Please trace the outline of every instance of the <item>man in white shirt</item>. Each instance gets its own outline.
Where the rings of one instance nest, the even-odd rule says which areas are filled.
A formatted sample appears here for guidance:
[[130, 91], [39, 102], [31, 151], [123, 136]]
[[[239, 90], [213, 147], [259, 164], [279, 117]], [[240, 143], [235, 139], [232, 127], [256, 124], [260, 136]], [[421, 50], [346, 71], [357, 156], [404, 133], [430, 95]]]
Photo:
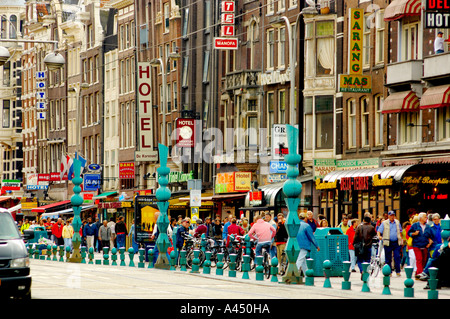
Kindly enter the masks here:
[[444, 40], [443, 36], [443, 32], [439, 31], [434, 43], [434, 47], [435, 53], [436, 54], [444, 53], [444, 42], [448, 42], [448, 40]]

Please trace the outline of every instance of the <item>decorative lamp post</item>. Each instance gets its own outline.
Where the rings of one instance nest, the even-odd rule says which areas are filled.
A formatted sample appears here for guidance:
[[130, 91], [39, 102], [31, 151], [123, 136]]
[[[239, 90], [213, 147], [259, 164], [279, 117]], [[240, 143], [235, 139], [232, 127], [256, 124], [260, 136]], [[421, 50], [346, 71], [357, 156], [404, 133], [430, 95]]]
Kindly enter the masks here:
[[168, 147], [158, 143], [160, 166], [157, 170], [159, 187], [156, 192], [157, 203], [160, 213], [160, 215], [156, 222], [159, 232], [158, 238], [156, 242], [156, 245], [159, 251], [159, 255], [155, 264], [155, 268], [164, 269], [170, 269], [170, 264], [166, 252], [170, 245], [169, 239], [167, 235], [167, 228], [169, 224], [169, 220], [167, 214], [171, 192], [169, 188], [167, 188], [168, 182], [168, 176], [171, 170], [167, 167]]
[[83, 197], [79, 194], [81, 193], [81, 189], [80, 185], [82, 184], [83, 180], [81, 176], [81, 162], [77, 153], [74, 159], [73, 163], [74, 167], [74, 177], [72, 180], [74, 187], [73, 188], [74, 194], [71, 198], [71, 203], [73, 207], [74, 217], [72, 224], [74, 231], [72, 239], [73, 247], [73, 251], [72, 255], [69, 259], [70, 262], [81, 263], [82, 259], [80, 251], [81, 237], [79, 231], [82, 223], [80, 217], [81, 207], [83, 203]]
[[291, 125], [286, 125], [289, 154], [285, 156], [285, 160], [288, 165], [287, 174], [287, 180], [284, 184], [283, 191], [286, 197], [285, 199], [288, 209], [288, 214], [285, 225], [289, 237], [286, 246], [286, 252], [288, 263], [286, 272], [282, 279], [282, 283], [297, 284], [303, 284], [302, 278], [297, 267], [296, 263], [300, 250], [296, 237], [300, 226], [300, 222], [297, 211], [300, 201], [299, 195], [301, 194], [302, 188], [302, 183], [296, 179], [299, 174], [297, 166], [301, 161], [301, 157], [297, 152], [297, 146], [299, 130]]

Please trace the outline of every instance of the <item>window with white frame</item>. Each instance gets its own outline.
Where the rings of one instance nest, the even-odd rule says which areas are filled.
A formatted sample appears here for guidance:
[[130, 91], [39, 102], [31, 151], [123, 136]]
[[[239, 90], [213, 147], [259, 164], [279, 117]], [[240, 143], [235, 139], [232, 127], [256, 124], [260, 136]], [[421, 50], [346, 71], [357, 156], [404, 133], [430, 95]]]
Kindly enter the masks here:
[[371, 19], [373, 19], [373, 15], [365, 15], [363, 30], [363, 67], [366, 68], [370, 67], [371, 39], [371, 27], [373, 23], [372, 23]]
[[285, 10], [285, 0], [278, 0], [278, 6], [277, 11], [280, 12], [286, 11]]
[[274, 65], [274, 29], [271, 29], [267, 30], [267, 69], [273, 69]]
[[363, 147], [369, 146], [370, 145], [369, 132], [370, 127], [369, 120], [369, 100], [367, 97], [363, 97], [360, 101], [361, 113], [361, 143]]
[[355, 148], [357, 144], [357, 137], [356, 124], [357, 126], [356, 117], [356, 100], [354, 99], [349, 99], [347, 102], [347, 125], [348, 148]]
[[315, 96], [315, 114], [316, 118], [315, 122], [316, 128], [316, 145], [316, 149], [333, 149], [334, 126], [333, 124], [334, 96]]
[[438, 139], [439, 141], [448, 140], [450, 139], [450, 107], [440, 107], [436, 109], [437, 117], [437, 121]]
[[375, 144], [378, 145], [383, 145], [383, 134], [384, 116], [382, 112], [383, 104], [384, 100], [383, 95], [376, 95], [375, 98]]
[[414, 124], [418, 124], [419, 118], [419, 112], [404, 112], [399, 114], [399, 143], [401, 144], [418, 143], [419, 129], [420, 127]]
[[289, 8], [293, 8], [297, 6], [297, 1], [299, 0], [289, 0]]
[[267, 0], [267, 15], [273, 14], [275, 10], [275, 0]]
[[375, 23], [376, 31], [375, 38], [376, 36], [375, 51], [375, 61], [377, 64], [385, 62], [384, 61], [384, 35], [385, 27], [384, 14], [384, 10], [379, 10], [376, 12]]
[[285, 59], [286, 43], [285, 38], [286, 34], [286, 30], [285, 27], [283, 27], [278, 29], [278, 67], [284, 67], [285, 65]]
[[278, 102], [279, 114], [279, 118], [278, 123], [281, 124], [285, 124], [286, 122], [286, 91], [284, 90], [280, 90], [278, 93]]
[[421, 58], [421, 40], [419, 37], [420, 33], [419, 26], [419, 21], [411, 22], [407, 23], [407, 19], [405, 18], [402, 25], [401, 38], [401, 61], [415, 60]]
[[274, 122], [274, 92], [268, 92], [267, 95], [267, 121], [268, 141], [268, 146], [271, 146], [272, 140], [272, 129]]
[[316, 76], [324, 75], [328, 76], [334, 74], [334, 67], [335, 53], [334, 49], [335, 45], [334, 43], [335, 39], [334, 30], [334, 21], [317, 21], [315, 25], [316, 30], [316, 55], [315, 59], [317, 59], [316, 64]]
[[169, 32], [170, 18], [169, 2], [168, 2], [164, 4], [164, 33], [165, 33]]

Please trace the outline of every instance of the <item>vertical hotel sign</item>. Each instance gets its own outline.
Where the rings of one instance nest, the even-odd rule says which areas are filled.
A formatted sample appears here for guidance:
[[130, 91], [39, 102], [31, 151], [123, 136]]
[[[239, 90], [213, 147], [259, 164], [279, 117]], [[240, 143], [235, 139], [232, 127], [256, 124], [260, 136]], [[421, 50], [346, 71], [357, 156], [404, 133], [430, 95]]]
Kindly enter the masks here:
[[135, 161], [158, 161], [157, 153], [154, 149], [153, 140], [153, 112], [151, 92], [151, 66], [149, 62], [138, 62], [137, 79], [137, 91], [138, 113], [138, 117], [137, 121], [138, 125], [138, 149], [135, 153]]
[[370, 76], [363, 75], [363, 62], [364, 34], [363, 34], [365, 19], [364, 14], [364, 10], [359, 8], [350, 8], [349, 11], [350, 14], [349, 19], [349, 49], [348, 47], [349, 55], [348, 60], [349, 74], [340, 74], [339, 81], [340, 92], [367, 93], [371, 93], [371, 89], [372, 85]]
[[46, 83], [45, 81], [46, 77], [46, 73], [43, 71], [37, 71], [35, 75], [36, 81], [36, 87], [37, 91], [36, 96], [37, 103], [36, 101], [37, 119], [40, 120], [45, 120], [46, 118], [46, 111], [47, 109], [45, 100], [46, 98], [45, 89], [46, 91]]
[[235, 1], [225, 0], [221, 2], [221, 37], [214, 38], [214, 49], [231, 50], [238, 50], [238, 40], [235, 36]]

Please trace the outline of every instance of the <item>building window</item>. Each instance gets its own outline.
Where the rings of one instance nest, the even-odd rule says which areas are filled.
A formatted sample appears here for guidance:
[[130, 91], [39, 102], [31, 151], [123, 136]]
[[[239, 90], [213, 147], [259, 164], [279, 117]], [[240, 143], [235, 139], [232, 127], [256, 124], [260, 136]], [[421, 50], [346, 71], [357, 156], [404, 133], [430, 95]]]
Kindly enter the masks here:
[[2, 123], [3, 128], [9, 128], [10, 126], [10, 115], [11, 109], [10, 104], [10, 100], [3, 100], [3, 106], [2, 121], [3, 125]]
[[172, 86], [173, 94], [172, 92], [173, 102], [173, 110], [177, 110], [178, 104], [177, 106], [178, 100], [177, 98], [178, 94], [178, 90], [177, 83], [178, 82], [174, 81]]
[[248, 145], [249, 147], [258, 145], [257, 130], [258, 132], [257, 117], [248, 117]]
[[385, 29], [384, 14], [384, 10], [378, 10], [375, 17], [376, 35], [375, 61], [378, 65], [378, 63], [383, 63], [384, 61], [384, 33]]
[[304, 102], [304, 114], [305, 112], [304, 118], [305, 116], [304, 123], [304, 145], [306, 150], [312, 150], [313, 148], [313, 138], [314, 134], [313, 129], [313, 123], [314, 119], [313, 110], [313, 97], [305, 97]]
[[378, 145], [383, 145], [384, 137], [383, 139], [383, 134], [384, 116], [382, 112], [383, 105], [384, 99], [382, 95], [379, 95], [375, 96], [375, 113], [376, 111], [375, 118], [375, 144]]
[[268, 146], [272, 146], [272, 130], [274, 122], [274, 92], [268, 92], [267, 95], [267, 119], [268, 141]]
[[189, 12], [189, 8], [185, 8], [184, 13], [183, 25], [182, 32], [182, 36], [185, 37], [187, 36], [188, 30]]
[[203, 67], [203, 71], [202, 82], [204, 83], [209, 82], [209, 67], [210, 51], [205, 51], [204, 54]]
[[401, 44], [401, 61], [415, 60], [421, 58], [421, 54], [420, 52], [422, 48], [419, 45], [419, 22], [412, 23], [406, 23], [402, 25], [401, 40], [402, 38]]
[[9, 39], [16, 39], [17, 37], [17, 16], [15, 15], [11, 15], [10, 18]]
[[267, 31], [267, 68], [269, 69], [273, 69], [274, 65], [274, 31], [275, 30], [271, 29]]
[[278, 40], [278, 66], [280, 67], [284, 67], [285, 65], [285, 44], [286, 46], [285, 37], [285, 28], [281, 28], [279, 29]]
[[418, 135], [420, 127], [407, 125], [411, 123], [414, 124], [418, 124], [419, 118], [419, 112], [404, 112], [399, 114], [400, 120], [399, 132], [400, 138], [399, 137], [400, 144], [414, 143], [418, 142]]
[[316, 128], [316, 149], [332, 149], [333, 147], [334, 126], [333, 125], [333, 102], [334, 100], [333, 96], [315, 96]]
[[365, 22], [363, 28], [363, 67], [366, 68], [370, 67], [370, 57], [371, 49], [370, 51], [371, 45], [371, 28], [372, 24], [371, 20], [373, 19], [373, 15], [366, 15], [364, 21]]
[[268, 1], [267, 8], [267, 15], [272, 14], [274, 13], [275, 7], [275, 0], [268, 0], [267, 3]]
[[286, 122], [286, 91], [284, 90], [280, 90], [282, 91], [279, 91], [278, 105], [279, 111], [279, 119], [278, 123], [281, 124], [285, 124]]
[[187, 87], [188, 85], [188, 70], [189, 56], [184, 56], [183, 59], [183, 63], [182, 80], [182, 85], [183, 87]]
[[356, 132], [356, 103], [355, 99], [351, 99], [347, 101], [348, 126], [348, 148], [355, 148], [356, 146], [357, 141]]
[[335, 58], [334, 43], [334, 21], [317, 21], [316, 24], [316, 54], [317, 58], [316, 67], [316, 75], [330, 75], [334, 74], [334, 62]]
[[450, 123], [448, 120], [450, 117], [450, 107], [441, 107], [437, 109], [437, 114], [438, 140], [441, 141], [450, 139]]
[[359, 101], [361, 101], [360, 105], [361, 109], [361, 142], [363, 147], [365, 146], [369, 146], [370, 142], [369, 137], [369, 127], [370, 129], [369, 120], [369, 102], [368, 98], [363, 98]]
[[164, 4], [164, 33], [170, 32], [169, 31], [169, 27], [170, 15], [169, 4], [168, 2]]

